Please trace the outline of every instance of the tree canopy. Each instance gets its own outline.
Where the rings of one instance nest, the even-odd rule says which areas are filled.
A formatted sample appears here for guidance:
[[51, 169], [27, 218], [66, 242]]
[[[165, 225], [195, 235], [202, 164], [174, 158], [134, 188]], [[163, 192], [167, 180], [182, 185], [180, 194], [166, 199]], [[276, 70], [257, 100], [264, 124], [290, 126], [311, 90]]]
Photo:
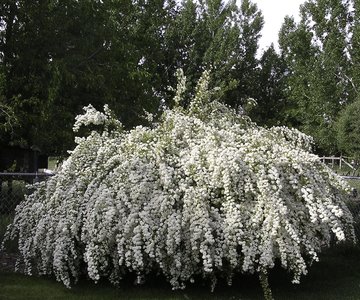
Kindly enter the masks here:
[[341, 110], [354, 101], [357, 93], [356, 70], [357, 51], [354, 47], [357, 37], [357, 8], [354, 1], [346, 1], [338, 0], [334, 1], [312, 0], [304, 3], [301, 7], [301, 19], [298, 24], [291, 18], [286, 18], [280, 33], [279, 38], [281, 53], [285, 60], [289, 71], [286, 75], [285, 97], [290, 101], [287, 111], [288, 122], [307, 133], [313, 135], [321, 152], [334, 153], [338, 151], [336, 138], [336, 121]]
[[1, 16], [0, 46], [1, 64], [4, 76], [4, 86], [2, 104], [11, 107], [20, 122], [11, 135], [4, 137], [5, 142], [27, 146], [36, 145], [46, 152], [54, 154], [64, 153], [72, 147], [71, 125], [76, 114], [80, 112], [82, 107], [90, 103], [98, 108], [108, 102], [127, 128], [146, 122], [141, 118], [144, 110], [157, 114], [163, 102], [170, 107], [173, 93], [167, 87], [173, 85], [175, 71], [181, 66], [189, 79], [189, 95], [194, 93], [195, 83], [204, 69], [211, 67], [213, 71], [213, 86], [221, 86], [224, 93], [229, 90], [237, 96], [221, 95], [225, 102], [237, 105], [250, 95], [251, 85], [245, 82], [255, 76], [257, 41], [262, 24], [262, 17], [255, 5], [245, 0], [239, 8], [234, 1], [226, 2], [217, 0], [199, 1], [184, 1], [180, 4], [176, 1], [159, 0], [153, 1], [83, 1], [67, 0], [63, 1], [45, 0], [20, 1], [3, 1], [0, 8]]
[[360, 160], [360, 109], [360, 101], [358, 100], [347, 106], [345, 110], [341, 113], [336, 125], [337, 125], [337, 138], [339, 149], [345, 154], [357, 160]]
[[[212, 69], [210, 85], [219, 91], [211, 96], [236, 109], [244, 109], [255, 121], [264, 126], [283, 125], [294, 127], [314, 136], [318, 153], [335, 154], [341, 151], [335, 138], [337, 121], [341, 112], [358, 98], [360, 79], [359, 67], [360, 16], [358, 0], [308, 0], [300, 8], [301, 18], [299, 22], [290, 17], [286, 17], [279, 35], [280, 52], [276, 52], [272, 45], [261, 54], [258, 45], [264, 20], [258, 7], [249, 0], [238, 1], [208, 0], [199, 1], [191, 0], [118, 1], [34, 0], [5, 0], [0, 3], [0, 104], [3, 110], [0, 116], [2, 124], [0, 143], [29, 147], [35, 145], [48, 154], [64, 154], [74, 146], [71, 125], [75, 116], [89, 103], [99, 110], [107, 102], [127, 129], [148, 122], [142, 117], [145, 110], [158, 117], [164, 107], [172, 107], [174, 92], [168, 87], [176, 84], [175, 72], [181, 67], [187, 77], [187, 94], [183, 98], [183, 107], [187, 107], [195, 91], [196, 83], [205, 69]], [[11, 130], [6, 129], [11, 114]], [[251, 102], [258, 104], [254, 107], [245, 105]]]

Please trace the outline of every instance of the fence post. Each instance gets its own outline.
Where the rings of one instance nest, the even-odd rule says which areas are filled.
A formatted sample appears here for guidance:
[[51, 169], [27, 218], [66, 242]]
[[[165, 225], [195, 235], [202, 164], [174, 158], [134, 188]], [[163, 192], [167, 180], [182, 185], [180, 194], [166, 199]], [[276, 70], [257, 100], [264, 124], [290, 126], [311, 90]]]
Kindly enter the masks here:
[[340, 155], [339, 168], [341, 171], [342, 167], [342, 155]]

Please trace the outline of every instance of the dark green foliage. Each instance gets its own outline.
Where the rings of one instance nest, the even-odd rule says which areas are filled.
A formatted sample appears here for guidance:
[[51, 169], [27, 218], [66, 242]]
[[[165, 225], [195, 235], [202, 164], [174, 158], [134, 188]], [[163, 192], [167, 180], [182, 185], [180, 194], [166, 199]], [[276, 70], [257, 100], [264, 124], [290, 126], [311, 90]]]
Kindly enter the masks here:
[[[247, 98], [255, 96], [257, 75], [256, 70], [258, 63], [256, 56], [260, 34], [263, 24], [263, 18], [256, 5], [247, 0], [242, 2], [240, 7], [236, 5], [236, 1], [230, 1], [210, 0], [197, 2], [190, 0], [182, 1], [182, 6], [174, 22], [165, 36], [165, 40], [168, 46], [167, 50], [170, 74], [174, 74], [177, 68], [182, 68], [188, 80], [188, 90], [193, 94], [196, 83], [205, 69], [211, 69], [212, 75], [211, 86], [220, 88], [221, 92], [216, 94], [222, 101], [236, 108], [246, 102]], [[175, 86], [175, 77], [171, 75], [169, 85]]]
[[73, 138], [71, 129], [74, 119], [82, 107], [90, 103], [99, 109], [107, 102], [127, 128], [145, 122], [142, 118], [144, 109], [157, 115], [162, 100], [170, 107], [173, 94], [168, 90], [168, 86], [174, 86], [176, 81], [174, 74], [182, 66], [188, 79], [190, 93], [194, 92], [195, 84], [204, 69], [212, 69], [212, 87], [221, 87], [221, 92], [215, 95], [232, 106], [239, 106], [249, 97], [254, 97], [257, 61], [256, 56], [257, 44], [263, 20], [256, 6], [247, 0], [238, 7], [235, 1], [209, 0], [200, 2], [189, 0], [179, 3], [175, 0], [133, 1], [48, 0], [16, 1], [5, 0], [0, 3], [0, 52], [2, 91], [1, 105], [11, 111], [19, 122], [12, 130], [1, 135], [3, 142], [28, 147], [37, 146], [44, 152], [54, 155], [64, 154], [72, 145]]
[[[181, 67], [187, 77], [188, 93], [182, 105], [186, 106], [204, 69], [211, 69], [210, 88], [217, 88], [214, 97], [240, 110], [244, 109], [260, 125], [289, 125], [314, 136], [319, 152], [330, 154], [340, 151], [336, 139], [336, 123], [340, 112], [358, 97], [360, 89], [360, 3], [354, 0], [308, 0], [301, 7], [301, 21], [295, 22], [293, 18], [286, 17], [279, 35], [280, 54], [270, 47], [262, 54], [257, 53], [263, 18], [256, 5], [249, 0], [238, 1], [210, 0], [197, 1], [193, 0], [116, 1], [34, 0], [3, 0], [0, 7], [0, 142], [25, 147], [36, 146], [48, 154], [61, 155], [72, 147], [73, 134], [71, 128], [75, 117], [84, 105], [92, 104], [99, 109], [107, 102], [127, 128], [147, 122], [142, 116], [144, 110], [158, 116], [162, 105], [172, 106], [173, 92], [167, 88], [176, 85], [175, 71]], [[255, 99], [258, 105], [250, 109], [247, 105], [249, 97]]]
[[337, 123], [337, 138], [339, 149], [345, 154], [353, 157], [360, 160], [360, 101], [358, 100], [353, 103], [347, 106], [341, 114]]
[[289, 71], [286, 76], [285, 96], [289, 101], [289, 105], [286, 109], [286, 115], [287, 123], [300, 129], [306, 133], [314, 136], [319, 151], [323, 153], [334, 153], [338, 151], [336, 139], [334, 138], [336, 130], [335, 125], [339, 113], [346, 104], [354, 101], [355, 80], [351, 75], [354, 71], [349, 50], [349, 37], [354, 28], [351, 6], [349, 1], [335, 0], [331, 1], [321, 0], [311, 0], [305, 2], [301, 8], [301, 21], [297, 24], [293, 19], [287, 18], [284, 23], [279, 37], [281, 52], [287, 64]]
[[0, 143], [3, 142], [5, 136], [12, 132], [15, 125], [16, 127], [17, 123], [17, 118], [14, 113], [11, 107], [5, 103], [5, 99], [6, 99], [4, 91], [5, 87], [5, 75], [2, 69], [0, 69]]
[[8, 1], [1, 5], [3, 27], [1, 31], [0, 49], [2, 66], [5, 70], [5, 99], [3, 103], [13, 109], [20, 123], [12, 135], [6, 138], [8, 142], [26, 147], [37, 145], [46, 153], [61, 154], [71, 147], [72, 135], [71, 129], [74, 119], [84, 105], [91, 103], [97, 108], [107, 102], [122, 118], [123, 123], [129, 127], [139, 123], [143, 108], [155, 112], [159, 104], [159, 99], [153, 90], [158, 84], [156, 78], [158, 54], [161, 43], [161, 29], [165, 21], [163, 17], [166, 13], [162, 1], [145, 2], [119, 1], [37, 1]]
[[274, 126], [283, 125], [287, 121], [285, 115], [285, 110], [289, 108], [289, 102], [285, 95], [285, 75], [287, 71], [286, 64], [283, 58], [278, 54], [276, 52], [272, 44], [262, 55], [259, 62], [259, 69], [257, 70], [258, 80], [257, 89], [254, 94], [254, 98], [256, 99], [257, 105], [250, 110], [249, 114], [252, 119], [253, 120], [260, 125]]
[[231, 91], [227, 95], [225, 102], [234, 107], [238, 107], [245, 104], [248, 98], [256, 97], [255, 96], [260, 83], [257, 80], [256, 70], [258, 65], [258, 60], [256, 59], [256, 55], [258, 48], [258, 42], [263, 24], [263, 17], [255, 4], [248, 0], [245, 0], [241, 2], [240, 12], [241, 10], [241, 21], [239, 29], [242, 33], [238, 41], [239, 41], [236, 53], [235, 62], [229, 73], [234, 78], [235, 78], [238, 84], [236, 89]]

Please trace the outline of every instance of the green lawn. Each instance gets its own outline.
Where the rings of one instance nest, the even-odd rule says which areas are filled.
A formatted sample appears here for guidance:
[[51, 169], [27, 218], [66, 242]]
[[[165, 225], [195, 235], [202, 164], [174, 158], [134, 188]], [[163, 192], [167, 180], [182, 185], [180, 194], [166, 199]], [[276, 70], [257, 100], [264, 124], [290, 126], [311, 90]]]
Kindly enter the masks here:
[[60, 159], [60, 157], [49, 157], [48, 160], [48, 169], [53, 170], [55, 170], [58, 162]]
[[358, 190], [358, 193], [360, 193], [360, 180], [358, 179], [350, 179], [346, 180], [350, 186]]

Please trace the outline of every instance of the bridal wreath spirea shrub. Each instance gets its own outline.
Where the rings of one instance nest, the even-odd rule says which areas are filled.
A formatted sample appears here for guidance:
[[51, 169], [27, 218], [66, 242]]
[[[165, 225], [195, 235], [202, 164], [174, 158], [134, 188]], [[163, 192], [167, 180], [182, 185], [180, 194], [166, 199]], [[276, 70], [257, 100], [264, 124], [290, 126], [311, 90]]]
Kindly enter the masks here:
[[[298, 131], [282, 127], [267, 129], [256, 126], [243, 116], [216, 101], [209, 101], [210, 93], [207, 88], [207, 72], [198, 84], [197, 92], [187, 110], [176, 107], [163, 113], [161, 120], [148, 128], [140, 126], [126, 132], [105, 105], [104, 113], [96, 111], [92, 106], [85, 107], [85, 113], [78, 118], [73, 129], [77, 130], [84, 125], [100, 126], [101, 130], [93, 131], [86, 137], [76, 138], [77, 145], [55, 176], [34, 186], [34, 191], [17, 207], [14, 221], [7, 233], [8, 238], [19, 238], [19, 249], [28, 272], [35, 266], [40, 274], [53, 274], [68, 287], [85, 271], [95, 282], [104, 277], [115, 283], [130, 273], [138, 275], [139, 280], [152, 271], [164, 274], [174, 288], [180, 288], [200, 275], [215, 282], [217, 277], [224, 276], [230, 281], [234, 273], [266, 273], [277, 261], [294, 275], [293, 281], [298, 282], [301, 275], [307, 273], [307, 265], [318, 259], [317, 254], [334, 240], [354, 239], [352, 217], [345, 204], [347, 185], [310, 152], [311, 139]], [[180, 103], [184, 83], [180, 81], [174, 103]]]

